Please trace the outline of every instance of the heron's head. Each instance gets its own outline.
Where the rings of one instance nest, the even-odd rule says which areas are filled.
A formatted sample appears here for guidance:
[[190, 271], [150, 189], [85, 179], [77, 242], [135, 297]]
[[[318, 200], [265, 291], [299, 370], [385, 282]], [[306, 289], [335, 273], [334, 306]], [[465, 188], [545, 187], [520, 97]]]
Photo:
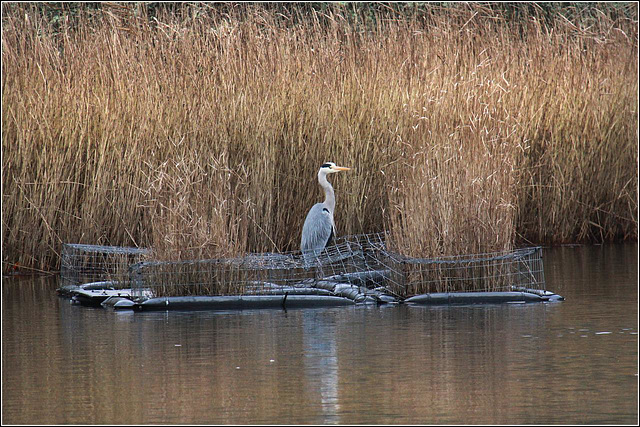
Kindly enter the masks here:
[[347, 171], [351, 168], [338, 166], [335, 163], [331, 162], [327, 162], [322, 165], [319, 172], [327, 174], [332, 173], [336, 173], [342, 171]]

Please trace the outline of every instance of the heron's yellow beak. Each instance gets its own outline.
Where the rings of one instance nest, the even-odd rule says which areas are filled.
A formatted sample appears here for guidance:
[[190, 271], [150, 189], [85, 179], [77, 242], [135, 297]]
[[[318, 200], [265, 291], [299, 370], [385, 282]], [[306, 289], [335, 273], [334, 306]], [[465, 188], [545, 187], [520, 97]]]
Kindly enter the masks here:
[[347, 167], [335, 166], [331, 169], [338, 171], [348, 171], [352, 169], [348, 167]]

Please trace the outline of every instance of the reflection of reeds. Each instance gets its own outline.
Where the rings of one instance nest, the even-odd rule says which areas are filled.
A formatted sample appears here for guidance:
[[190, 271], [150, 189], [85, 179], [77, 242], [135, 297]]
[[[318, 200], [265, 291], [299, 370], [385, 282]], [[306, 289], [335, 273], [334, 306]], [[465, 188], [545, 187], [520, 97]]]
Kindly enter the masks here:
[[3, 268], [15, 263], [44, 270], [57, 267], [60, 244], [67, 242], [152, 247], [158, 257], [165, 260], [231, 257], [244, 253], [296, 249], [307, 209], [321, 197], [315, 177], [319, 164], [332, 159], [355, 169], [334, 179], [338, 200], [336, 219], [339, 234], [389, 230], [400, 253], [422, 257], [510, 249], [519, 235], [532, 240], [637, 238], [636, 112], [637, 108], [637, 29], [634, 23], [608, 12], [597, 15], [587, 30], [560, 19], [543, 24], [534, 15], [515, 25], [483, 6], [462, 5], [394, 19], [351, 18], [351, 11], [336, 4], [323, 14], [308, 10], [291, 18], [253, 6], [223, 14], [205, 6], [188, 6], [193, 14], [159, 14], [156, 21], [147, 21], [134, 5], [105, 6], [102, 12], [79, 11], [72, 29], [59, 20], [54, 27], [34, 6], [16, 4], [3, 9], [3, 169]]

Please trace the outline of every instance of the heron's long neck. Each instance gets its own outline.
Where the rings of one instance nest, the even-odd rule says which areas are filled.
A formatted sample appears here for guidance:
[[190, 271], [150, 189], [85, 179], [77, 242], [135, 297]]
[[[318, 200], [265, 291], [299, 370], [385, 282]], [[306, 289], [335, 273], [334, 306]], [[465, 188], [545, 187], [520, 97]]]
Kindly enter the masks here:
[[333, 188], [329, 181], [327, 180], [326, 173], [319, 172], [318, 176], [318, 180], [320, 185], [323, 189], [325, 193], [325, 199], [324, 203], [329, 207], [332, 214], [335, 209], [335, 197]]

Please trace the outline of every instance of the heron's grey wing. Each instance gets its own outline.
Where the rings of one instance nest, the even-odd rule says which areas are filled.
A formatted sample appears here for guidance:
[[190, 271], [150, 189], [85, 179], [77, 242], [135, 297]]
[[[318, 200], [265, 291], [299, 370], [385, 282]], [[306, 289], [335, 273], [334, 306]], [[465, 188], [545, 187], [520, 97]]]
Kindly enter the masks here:
[[333, 221], [332, 216], [328, 209], [324, 208], [323, 203], [318, 203], [311, 208], [306, 218], [302, 231], [301, 248], [303, 252], [312, 250], [318, 255], [321, 250], [325, 248], [333, 234]]

